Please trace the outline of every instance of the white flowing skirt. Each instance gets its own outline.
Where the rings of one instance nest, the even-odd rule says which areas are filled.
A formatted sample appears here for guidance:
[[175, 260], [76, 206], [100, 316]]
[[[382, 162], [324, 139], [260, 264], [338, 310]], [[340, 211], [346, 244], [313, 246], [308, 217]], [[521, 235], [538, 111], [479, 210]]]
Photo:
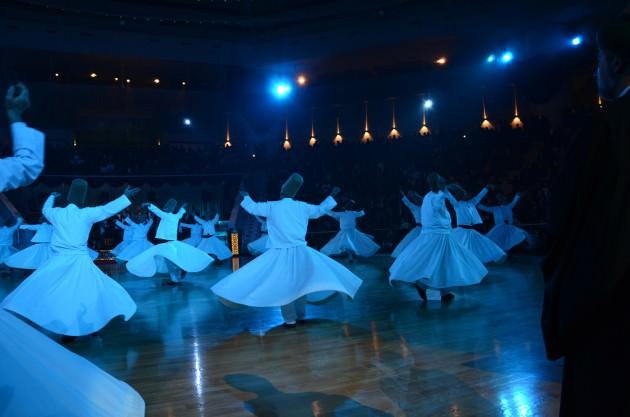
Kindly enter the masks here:
[[232, 253], [230, 249], [220, 240], [216, 236], [212, 236], [208, 238], [203, 238], [197, 246], [198, 249], [208, 254], [216, 256], [220, 260], [224, 260], [228, 259], [232, 257]]
[[116, 257], [119, 260], [124, 261], [128, 261], [138, 255], [154, 246], [153, 244], [146, 239], [131, 241], [129, 245], [119, 253]]
[[254, 256], [259, 255], [263, 253], [267, 250], [267, 244], [269, 240], [268, 234], [264, 233], [258, 239], [251, 242], [247, 245], [249, 253]]
[[14, 254], [5, 260], [6, 265], [12, 268], [33, 270], [38, 268], [46, 262], [52, 255], [52, 251], [50, 243], [36, 243]]
[[300, 246], [291, 248], [271, 248], [235, 272], [229, 275], [215, 285], [211, 289], [217, 296], [232, 303], [254, 307], [271, 307], [287, 305], [299, 298], [308, 294], [326, 291], [331, 291], [341, 293], [353, 298], [363, 281], [345, 267], [327, 256], [308, 246]]
[[124, 250], [131, 242], [130, 240], [123, 240], [115, 247], [111, 250], [111, 253], [116, 256]]
[[123, 287], [104, 273], [95, 265], [87, 254], [65, 254], [55, 253], [50, 259], [28, 277], [12, 292], [4, 300], [1, 306], [26, 318], [54, 333], [72, 336], [81, 336], [97, 332], [116, 316], [123, 316], [126, 321], [133, 316], [137, 308], [135, 303]]
[[420, 236], [422, 229], [423, 228], [419, 226], [417, 226], [410, 231], [409, 231], [403, 239], [399, 243], [395, 248], [391, 255], [391, 256], [395, 258], [399, 256], [416, 238]]
[[482, 263], [497, 262], [503, 261], [507, 255], [500, 247], [491, 240], [485, 236], [473, 229], [459, 227], [453, 230], [453, 237], [463, 246], [475, 254]]
[[198, 272], [206, 268], [209, 264], [213, 262], [212, 258], [204, 252], [194, 247], [179, 241], [171, 241], [153, 246], [140, 254], [130, 259], [126, 265], [128, 271], [133, 274], [140, 277], [152, 277], [158, 272], [163, 273], [168, 272], [166, 268], [165, 260], [170, 261], [182, 270], [193, 273]]
[[473, 285], [479, 283], [488, 272], [479, 259], [470, 251], [457, 242], [452, 234], [434, 233], [423, 233], [409, 245], [407, 249], [397, 257], [390, 269], [390, 281], [418, 282], [430, 288], [437, 289]]
[[7, 259], [18, 251], [18, 250], [11, 245], [0, 245], [0, 265], [2, 265]]
[[501, 224], [493, 227], [486, 235], [486, 236], [498, 245], [503, 251], [507, 252], [511, 249], [527, 239], [528, 234], [523, 230], [515, 226], [508, 224]]
[[329, 256], [342, 254], [347, 252], [351, 252], [358, 256], [367, 257], [374, 255], [381, 247], [373, 241], [371, 237], [363, 233], [356, 229], [346, 229], [344, 230], [340, 230], [325, 246], [320, 249], [321, 252]]
[[182, 241], [184, 243], [197, 247], [200, 243], [202, 239], [202, 237], [200, 236], [192, 236]]
[[11, 314], [0, 309], [0, 416], [13, 417], [37, 417], [52, 416], [75, 417], [145, 417], [145, 404], [141, 396], [127, 384], [111, 376], [87, 360], [66, 349]]

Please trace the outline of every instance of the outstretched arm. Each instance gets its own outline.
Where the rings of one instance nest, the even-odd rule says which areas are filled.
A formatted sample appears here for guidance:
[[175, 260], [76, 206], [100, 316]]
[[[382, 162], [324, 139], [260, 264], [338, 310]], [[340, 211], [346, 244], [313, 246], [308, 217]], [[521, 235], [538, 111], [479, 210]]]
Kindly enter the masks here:
[[130, 226], [124, 223], [117, 220], [115, 221], [115, 225], [121, 229], [126, 231], [130, 230]]
[[241, 202], [241, 207], [249, 213], [253, 215], [268, 217], [270, 213], [270, 205], [268, 202], [262, 203], [258, 203], [253, 200], [250, 196], [246, 194]]
[[511, 203], [508, 204], [508, 208], [513, 209], [518, 202], [519, 202], [520, 198], [520, 193], [516, 193]]
[[42, 212], [44, 216], [48, 221], [52, 223], [51, 219], [52, 213], [54, 206], [55, 200], [60, 194], [56, 192], [53, 192], [47, 199], [44, 204], [42, 210]]
[[480, 210], [489, 213], [493, 214], [494, 212], [494, 207], [492, 206], [487, 206], [482, 204], [478, 204], [477, 207]]
[[308, 218], [315, 219], [327, 214], [331, 213], [331, 210], [338, 204], [332, 196], [328, 196], [323, 202], [318, 205], [314, 205], [306, 204], [308, 212]]
[[199, 225], [203, 225], [205, 222], [204, 220], [196, 215], [195, 214], [194, 219]]
[[126, 195], [122, 195], [122, 196], [102, 206], [83, 209], [85, 212], [86, 216], [91, 222], [95, 223], [101, 221], [113, 216], [123, 210], [127, 207], [131, 205], [131, 201], [129, 199]]
[[484, 187], [475, 197], [470, 200], [471, 203], [475, 205], [478, 205], [482, 199], [486, 196], [488, 192], [488, 188], [486, 187]]
[[413, 212], [413, 211], [418, 209], [419, 207], [408, 199], [408, 197], [403, 195], [402, 200], [403, 204], [407, 207]]

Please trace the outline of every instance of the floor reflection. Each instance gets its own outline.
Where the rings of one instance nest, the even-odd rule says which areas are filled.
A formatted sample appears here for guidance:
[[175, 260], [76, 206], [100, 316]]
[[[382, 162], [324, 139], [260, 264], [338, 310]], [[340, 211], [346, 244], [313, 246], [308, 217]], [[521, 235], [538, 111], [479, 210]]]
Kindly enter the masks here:
[[348, 417], [393, 417], [393, 415], [361, 404], [344, 395], [332, 395], [319, 392], [308, 392], [288, 393], [280, 391], [274, 387], [270, 381], [257, 375], [247, 374], [234, 374], [225, 376], [225, 382], [235, 389], [248, 393], [254, 393], [256, 398], [244, 402], [244, 408], [252, 414], [259, 417], [325, 417], [329, 416]]

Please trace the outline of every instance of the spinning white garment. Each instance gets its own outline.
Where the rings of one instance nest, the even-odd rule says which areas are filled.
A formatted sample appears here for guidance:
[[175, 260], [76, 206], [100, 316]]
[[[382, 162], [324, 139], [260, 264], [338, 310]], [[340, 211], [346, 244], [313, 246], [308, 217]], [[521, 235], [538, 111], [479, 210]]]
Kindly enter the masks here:
[[370, 236], [359, 231], [356, 227], [356, 219], [365, 215], [364, 211], [356, 212], [357, 211], [331, 212], [326, 213], [339, 221], [341, 230], [323, 247], [319, 250], [323, 253], [330, 256], [350, 252], [358, 256], [367, 257], [374, 255], [381, 247], [374, 242]]
[[34, 129], [29, 127], [23, 122], [11, 123], [11, 129], [13, 148], [13, 156], [0, 159], [0, 192], [2, 192], [20, 187], [31, 183], [38, 177], [44, 167], [44, 134]]
[[247, 245], [249, 253], [254, 256], [258, 256], [266, 251], [269, 240], [266, 219], [262, 218], [258, 216], [255, 216], [256, 220], [260, 223], [260, 227], [261, 235], [257, 240], [252, 241]]
[[197, 246], [197, 248], [207, 253], [216, 257], [220, 260], [224, 260], [232, 257], [232, 252], [224, 243], [215, 236], [216, 232], [215, 226], [219, 219], [218, 213], [213, 219], [206, 221], [195, 215], [195, 221], [202, 226], [203, 232], [203, 237], [201, 241]]
[[487, 206], [479, 204], [477, 207], [482, 210], [492, 214], [495, 226], [485, 235], [490, 239], [496, 243], [500, 248], [506, 252], [526, 240], [528, 236], [527, 232], [513, 225], [513, 209], [520, 199], [520, 195], [516, 194], [512, 202], [506, 205], [494, 206]]
[[440, 289], [478, 284], [488, 272], [479, 259], [470, 251], [456, 241], [451, 232], [451, 219], [444, 203], [447, 196], [444, 192], [430, 192], [424, 198], [422, 208], [423, 229], [421, 235], [408, 246], [398, 257], [390, 269], [390, 281], [418, 282], [430, 288]]
[[463, 246], [472, 252], [482, 263], [497, 262], [503, 261], [507, 255], [494, 241], [473, 229], [458, 227], [452, 233], [454, 239]]
[[27, 230], [31, 230], [35, 231], [35, 235], [31, 238], [32, 245], [18, 252], [6, 259], [5, 264], [12, 268], [23, 269], [36, 269], [49, 259], [52, 255], [52, 250], [50, 244], [53, 229], [52, 225], [45, 223], [34, 225], [22, 225], [19, 229]]
[[123, 315], [126, 321], [136, 312], [136, 305], [124, 288], [105, 274], [91, 261], [86, 244], [92, 225], [117, 213], [129, 205], [130, 201], [124, 195], [104, 206], [80, 209], [73, 203], [64, 208], [53, 208], [54, 199], [52, 195], [46, 202], [43, 212], [48, 221], [53, 225], [53, 233], [51, 241], [53, 256], [10, 293], [2, 303], [2, 307], [25, 317], [51, 332], [73, 336], [81, 336], [97, 332], [116, 316]]
[[269, 235], [269, 247], [267, 251], [240, 269], [225, 278], [212, 287], [212, 291], [219, 297], [232, 303], [256, 307], [269, 307], [286, 305], [305, 295], [318, 292], [331, 291], [345, 294], [352, 298], [363, 282], [349, 270], [327, 256], [307, 246], [305, 239], [308, 220], [320, 217], [337, 204], [331, 196], [319, 205], [313, 205], [287, 198], [277, 201], [262, 203], [256, 203], [247, 195], [240, 205], [251, 214], [266, 217]]
[[257, 256], [263, 253], [267, 250], [267, 246], [269, 241], [269, 237], [267, 233], [263, 233], [259, 238], [251, 242], [247, 245], [249, 253], [254, 256]]
[[123, 230], [123, 237], [121, 242], [115, 247], [110, 251], [113, 255], [117, 256], [130, 244], [131, 240], [132, 232], [133, 234], [132, 228], [129, 224], [125, 224], [130, 220], [126, 218], [121, 222], [117, 220], [115, 223], [116, 226]]
[[453, 205], [455, 210], [458, 227], [453, 231], [453, 237], [463, 246], [475, 254], [483, 263], [494, 262], [499, 262], [505, 259], [507, 255], [499, 246], [487, 237], [472, 229], [473, 225], [483, 224], [483, 222], [477, 210], [477, 206], [487, 193], [489, 189], [483, 188], [473, 199], [459, 201], [449, 194], [449, 199]]
[[7, 227], [4, 226], [0, 227], [0, 265], [2, 265], [7, 259], [18, 251], [13, 245], [14, 234], [20, 226], [22, 221], [21, 219], [18, 219], [15, 225]]
[[64, 348], [6, 311], [0, 310], [0, 417], [35, 417], [60, 416], [67, 417], [143, 417], [145, 413], [145, 405], [141, 396], [128, 385], [106, 373], [90, 362]]
[[193, 273], [201, 271], [213, 262], [212, 258], [204, 252], [192, 246], [182, 242], [176, 241], [171, 241], [153, 246], [128, 261], [126, 267], [129, 272], [140, 277], [151, 277], [158, 273], [169, 273], [164, 260], [168, 260], [184, 271]]
[[203, 227], [198, 224], [190, 224], [182, 223], [178, 226], [181, 228], [186, 228], [190, 229], [190, 237], [182, 241], [185, 243], [197, 247], [202, 239], [202, 235]]
[[121, 261], [127, 261], [149, 249], [154, 246], [147, 238], [147, 234], [153, 223], [152, 218], [148, 222], [139, 224], [131, 223], [131, 237], [127, 246], [120, 252], [116, 258]]
[[416, 227], [409, 232], [407, 234], [395, 248], [391, 255], [391, 256], [395, 258], [399, 256], [409, 245], [412, 242], [420, 235], [422, 229], [421, 224], [422, 221], [421, 216], [421, 207], [415, 204], [405, 196], [403, 196], [402, 200], [404, 204], [408, 207], [412, 214], [416, 223]]
[[486, 235], [490, 239], [506, 252], [510, 250], [524, 241], [528, 238], [528, 233], [524, 230], [510, 224], [500, 224], [493, 227]]

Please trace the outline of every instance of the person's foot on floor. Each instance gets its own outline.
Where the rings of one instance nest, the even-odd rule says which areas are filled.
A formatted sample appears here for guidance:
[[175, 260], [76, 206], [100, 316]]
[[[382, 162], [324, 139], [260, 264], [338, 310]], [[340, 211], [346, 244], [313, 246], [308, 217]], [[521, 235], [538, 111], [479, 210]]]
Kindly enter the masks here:
[[455, 299], [455, 295], [452, 293], [448, 293], [441, 296], [441, 302], [444, 303], [448, 303], [454, 300]]
[[295, 328], [297, 325], [297, 323], [296, 322], [286, 323], [287, 322], [283, 323], [283, 327], [293, 329], [291, 328]]
[[427, 296], [426, 289], [423, 288], [418, 285], [415, 285], [415, 288], [419, 296], [422, 300], [426, 302], [427, 300]]
[[307, 322], [307, 320], [303, 318], [299, 319], [297, 319], [296, 322], [298, 325], [305, 325]]

